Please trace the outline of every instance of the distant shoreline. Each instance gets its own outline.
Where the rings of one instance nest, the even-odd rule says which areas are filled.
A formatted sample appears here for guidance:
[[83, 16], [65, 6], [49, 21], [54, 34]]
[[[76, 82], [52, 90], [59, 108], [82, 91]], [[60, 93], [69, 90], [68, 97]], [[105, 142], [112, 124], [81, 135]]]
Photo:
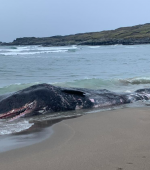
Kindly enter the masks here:
[[61, 36], [61, 35], [49, 37], [40, 37], [42, 38], [36, 37], [28, 37], [18, 38], [12, 42], [8, 43], [0, 42], [0, 45], [4, 45], [8, 46], [13, 45], [33, 45], [52, 46], [59, 46], [78, 45], [94, 45], [92, 46], [99, 45], [114, 45], [118, 44], [127, 45], [149, 44], [150, 44], [150, 22], [146, 24], [133, 26], [131, 27], [123, 27], [113, 30], [104, 31], [98, 32], [80, 33], [78, 34]]

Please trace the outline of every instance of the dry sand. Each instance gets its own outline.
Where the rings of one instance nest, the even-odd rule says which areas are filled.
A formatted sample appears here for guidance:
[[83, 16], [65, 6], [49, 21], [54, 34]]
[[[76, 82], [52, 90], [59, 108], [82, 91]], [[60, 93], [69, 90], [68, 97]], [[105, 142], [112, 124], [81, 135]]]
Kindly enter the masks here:
[[150, 108], [149, 107], [145, 108], [132, 108], [101, 112], [92, 114], [89, 114], [75, 119], [65, 120], [53, 126], [54, 133], [50, 138], [40, 143], [36, 144], [26, 147], [9, 151], [4, 153], [0, 153], [0, 170], [69, 170], [150, 170]]

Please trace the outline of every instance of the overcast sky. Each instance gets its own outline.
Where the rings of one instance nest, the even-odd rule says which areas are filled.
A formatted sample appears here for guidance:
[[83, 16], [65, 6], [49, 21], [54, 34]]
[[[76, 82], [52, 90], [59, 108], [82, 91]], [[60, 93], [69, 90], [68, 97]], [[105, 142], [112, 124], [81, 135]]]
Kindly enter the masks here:
[[78, 33], [91, 32], [106, 30], [115, 29], [119, 27], [128, 26], [138, 25], [139, 24], [150, 23], [150, 0], [0, 0], [0, 41], [6, 42], [10, 42], [19, 37], [45, 37], [57, 35], [65, 35]]

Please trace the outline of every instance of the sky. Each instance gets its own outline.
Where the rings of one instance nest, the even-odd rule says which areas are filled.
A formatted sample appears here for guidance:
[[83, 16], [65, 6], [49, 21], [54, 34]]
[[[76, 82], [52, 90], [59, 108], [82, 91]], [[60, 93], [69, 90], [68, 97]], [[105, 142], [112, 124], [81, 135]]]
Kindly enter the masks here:
[[0, 41], [5, 42], [11, 42], [17, 38], [24, 37], [48, 37], [58, 35], [66, 35], [79, 33], [90, 32], [95, 32], [99, 31], [115, 29], [120, 27], [131, 26], [141, 24], [150, 23], [150, 0], [0, 0]]

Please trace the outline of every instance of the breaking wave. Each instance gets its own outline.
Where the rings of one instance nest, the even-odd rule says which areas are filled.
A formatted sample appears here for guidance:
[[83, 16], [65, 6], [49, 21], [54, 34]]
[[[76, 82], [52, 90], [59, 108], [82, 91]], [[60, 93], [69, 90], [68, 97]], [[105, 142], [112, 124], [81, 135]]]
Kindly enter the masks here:
[[28, 121], [24, 120], [20, 120], [17, 122], [7, 122], [7, 123], [3, 121], [0, 121], [0, 135], [4, 135], [9, 134], [20, 132], [24, 130], [28, 129], [35, 123], [29, 123]]
[[124, 79], [120, 79], [121, 84], [122, 83], [129, 84], [134, 84], [132, 85], [137, 84], [137, 85], [140, 84], [150, 84], [150, 77], [142, 77], [138, 78], [134, 78]]
[[1, 48], [0, 49], [0, 55], [8, 56], [21, 55], [32, 55], [36, 54], [51, 53], [56, 53], [71, 52], [75, 52], [78, 48], [77, 46], [73, 46], [57, 47], [50, 47], [34, 46], [15, 46], [7, 47], [9, 46]]
[[[126, 90], [136, 90], [140, 88], [150, 87], [150, 77], [138, 77], [136, 78], [131, 78], [123, 79], [119, 78], [109, 79], [91, 78], [78, 79], [73, 81], [61, 82], [42, 82], [45, 83], [52, 84], [56, 86], [69, 87], [83, 88], [98, 89], [105, 89], [122, 92]], [[31, 83], [17, 83], [4, 86], [1, 86], [0, 89], [0, 95], [6, 94], [18, 91], [33, 85], [38, 84], [40, 83], [38, 82], [35, 82]]]

